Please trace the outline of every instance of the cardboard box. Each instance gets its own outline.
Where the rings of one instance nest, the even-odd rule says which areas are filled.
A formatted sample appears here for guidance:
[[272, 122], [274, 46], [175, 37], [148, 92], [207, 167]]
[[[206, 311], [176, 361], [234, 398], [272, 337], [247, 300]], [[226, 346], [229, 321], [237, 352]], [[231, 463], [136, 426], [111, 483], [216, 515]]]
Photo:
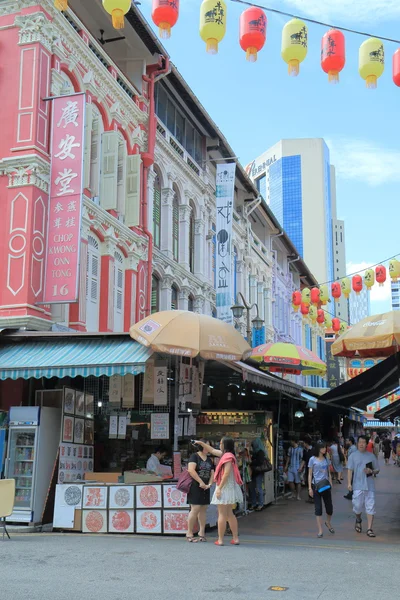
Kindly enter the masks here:
[[163, 481], [162, 477], [157, 476], [153, 474], [145, 474], [130, 472], [126, 471], [124, 475], [124, 481], [126, 484], [141, 483], [148, 483], [150, 482], [159, 483]]
[[84, 474], [85, 481], [91, 481], [91, 482], [95, 481], [98, 483], [104, 483], [102, 484], [112, 483], [110, 484], [119, 483], [118, 478], [120, 477], [120, 473], [89, 473]]

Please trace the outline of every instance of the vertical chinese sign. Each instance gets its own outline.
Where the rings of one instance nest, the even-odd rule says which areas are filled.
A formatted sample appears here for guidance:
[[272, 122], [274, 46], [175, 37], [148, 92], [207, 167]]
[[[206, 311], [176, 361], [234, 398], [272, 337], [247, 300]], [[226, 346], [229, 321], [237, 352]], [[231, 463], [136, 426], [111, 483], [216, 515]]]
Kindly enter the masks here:
[[64, 303], [75, 302], [78, 298], [79, 269], [83, 180], [84, 136], [85, 94], [55, 98], [52, 102], [53, 111], [51, 153], [51, 175], [49, 209], [48, 238], [44, 303]]
[[340, 359], [332, 354], [332, 347], [333, 341], [326, 341], [327, 366], [327, 375], [328, 385], [330, 389], [334, 389], [340, 385]]
[[232, 265], [232, 225], [234, 194], [234, 188], [236, 163], [217, 164], [216, 189], [216, 205], [217, 209], [216, 230], [216, 293], [217, 315], [218, 318], [228, 323], [232, 323], [233, 321], [231, 309], [233, 288]]

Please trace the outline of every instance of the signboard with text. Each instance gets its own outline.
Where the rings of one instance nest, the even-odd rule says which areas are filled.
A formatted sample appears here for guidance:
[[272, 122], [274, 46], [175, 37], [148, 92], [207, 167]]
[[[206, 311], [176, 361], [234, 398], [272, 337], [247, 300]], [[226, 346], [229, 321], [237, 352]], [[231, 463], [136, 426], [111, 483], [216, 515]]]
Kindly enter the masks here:
[[233, 317], [231, 309], [232, 303], [233, 286], [232, 267], [232, 226], [235, 176], [236, 167], [235, 163], [217, 164], [216, 189], [216, 203], [217, 207], [216, 232], [216, 295], [217, 317], [222, 320], [228, 323], [233, 323]]
[[85, 94], [57, 97], [52, 102], [53, 113], [52, 124], [50, 190], [48, 221], [48, 230], [44, 303], [74, 303], [78, 298], [79, 269], [83, 180]]
[[334, 340], [330, 341], [326, 341], [327, 368], [327, 374], [328, 386], [330, 389], [334, 389], [340, 385], [340, 362], [338, 357], [333, 355], [331, 351], [333, 342]]

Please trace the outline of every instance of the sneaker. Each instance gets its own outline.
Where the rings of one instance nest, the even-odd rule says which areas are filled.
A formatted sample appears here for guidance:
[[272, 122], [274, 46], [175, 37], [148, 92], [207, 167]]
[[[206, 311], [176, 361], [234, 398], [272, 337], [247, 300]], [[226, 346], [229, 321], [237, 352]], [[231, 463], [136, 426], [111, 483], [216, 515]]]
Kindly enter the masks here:
[[291, 492], [288, 496], [288, 499], [293, 499], [294, 497], [294, 496]]

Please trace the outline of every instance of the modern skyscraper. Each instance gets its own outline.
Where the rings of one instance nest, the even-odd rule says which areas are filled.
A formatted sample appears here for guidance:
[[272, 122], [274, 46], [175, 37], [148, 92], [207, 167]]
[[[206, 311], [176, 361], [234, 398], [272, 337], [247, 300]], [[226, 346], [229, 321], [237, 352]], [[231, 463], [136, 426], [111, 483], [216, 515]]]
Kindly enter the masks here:
[[349, 305], [350, 325], [353, 325], [357, 323], [370, 315], [370, 293], [365, 286], [359, 295], [352, 291], [349, 300]]
[[333, 228], [336, 217], [335, 184], [335, 174], [330, 163], [329, 150], [323, 138], [315, 139], [300, 139], [282, 140], [247, 166], [247, 171], [293, 243], [313, 274], [321, 284], [335, 280], [334, 259]]
[[400, 310], [400, 281], [392, 281], [391, 284], [391, 294], [392, 306], [392, 310]]

